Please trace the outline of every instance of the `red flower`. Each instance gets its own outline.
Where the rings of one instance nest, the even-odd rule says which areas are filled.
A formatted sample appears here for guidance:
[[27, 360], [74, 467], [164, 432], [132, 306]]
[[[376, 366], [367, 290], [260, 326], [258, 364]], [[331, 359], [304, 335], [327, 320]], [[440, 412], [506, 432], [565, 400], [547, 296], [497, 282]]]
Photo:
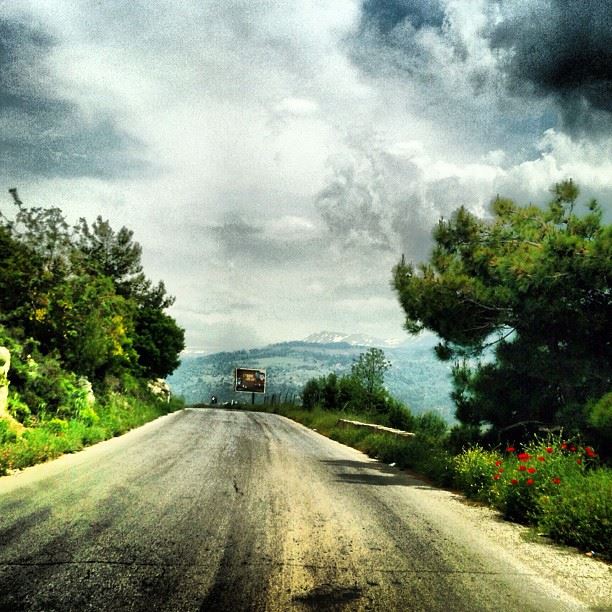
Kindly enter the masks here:
[[545, 460], [545, 457], [543, 456], [538, 456], [537, 459], [542, 462], [546, 461]]
[[561, 481], [559, 477], [555, 477], [551, 479], [554, 484], [559, 485]]
[[576, 462], [579, 466], [580, 465], [582, 464], [582, 460], [581, 459], [577, 459]]
[[524, 462], [528, 461], [531, 457], [532, 456], [525, 452], [521, 453], [518, 456], [519, 461]]
[[499, 467], [502, 463], [502, 461], [501, 460], [497, 460], [495, 463], [495, 466]]
[[573, 445], [569, 447], [570, 452], [576, 452], [576, 446]]
[[510, 453], [515, 451], [516, 449], [514, 447], [510, 446], [506, 448], [506, 452], [509, 452]]
[[585, 447], [585, 451], [588, 456], [588, 457], [592, 458], [597, 456], [597, 453], [590, 447]]
[[512, 485], [516, 485], [518, 484], [518, 480], [516, 479], [512, 479], [511, 482]]
[[562, 450], [563, 449], [566, 449], [567, 447], [567, 443], [563, 442], [561, 445]]
[[535, 482], [534, 479], [530, 478], [528, 478], [526, 482], [527, 486], [532, 486], [534, 483]]
[[500, 476], [499, 474], [495, 474], [494, 476], [493, 474], [493, 479], [495, 480], [499, 480]]
[[500, 473], [500, 474], [504, 472], [504, 468], [499, 468], [498, 473]]
[[518, 468], [519, 471], [526, 471], [527, 469], [528, 468], [524, 465], [520, 465]]
[[535, 468], [531, 467], [527, 469], [528, 473], [532, 474], [536, 473], [537, 470]]
[[553, 448], [551, 447], [546, 447], [546, 449], [545, 449], [547, 453], [551, 454], [553, 452]]

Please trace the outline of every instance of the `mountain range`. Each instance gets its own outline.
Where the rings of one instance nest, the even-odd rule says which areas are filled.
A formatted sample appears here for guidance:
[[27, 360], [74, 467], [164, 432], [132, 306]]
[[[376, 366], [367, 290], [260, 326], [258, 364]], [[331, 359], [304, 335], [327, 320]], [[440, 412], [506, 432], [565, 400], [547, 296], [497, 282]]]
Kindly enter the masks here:
[[[434, 336], [424, 335], [404, 340], [384, 340], [358, 334], [348, 334], [336, 332], [323, 332], [309, 336], [303, 340], [273, 344], [260, 348], [202, 355], [185, 354], [179, 367], [167, 380], [174, 394], [182, 396], [188, 404], [208, 403], [213, 395], [221, 402], [236, 400], [249, 403], [252, 396], [234, 391], [234, 369], [238, 367], [266, 370], [267, 387], [266, 392], [267, 399], [297, 400], [304, 385], [310, 379], [334, 372], [340, 375], [350, 373], [352, 363], [370, 347], [382, 348], [392, 365], [385, 375], [385, 385], [392, 395], [406, 404], [415, 413], [435, 411], [448, 421], [453, 422], [454, 407], [450, 398], [451, 386], [451, 364], [439, 361], [432, 350], [438, 341]], [[262, 398], [258, 396], [255, 401], [262, 402]]]

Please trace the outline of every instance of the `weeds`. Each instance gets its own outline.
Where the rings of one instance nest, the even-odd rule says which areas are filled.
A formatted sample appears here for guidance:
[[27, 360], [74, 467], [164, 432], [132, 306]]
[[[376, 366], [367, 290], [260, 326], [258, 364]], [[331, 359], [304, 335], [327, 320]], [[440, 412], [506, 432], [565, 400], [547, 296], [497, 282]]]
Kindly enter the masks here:
[[181, 408], [184, 404], [179, 400], [172, 400], [168, 404], [155, 399], [124, 396], [112, 394], [104, 400], [96, 404], [96, 409], [82, 410], [80, 416], [69, 419], [53, 418], [40, 420], [37, 425], [26, 430], [22, 436], [18, 437], [8, 430], [4, 421], [0, 420], [0, 476], [5, 475], [11, 470], [20, 469], [58, 457], [62, 454], [76, 452], [85, 447], [121, 434], [163, 415]]

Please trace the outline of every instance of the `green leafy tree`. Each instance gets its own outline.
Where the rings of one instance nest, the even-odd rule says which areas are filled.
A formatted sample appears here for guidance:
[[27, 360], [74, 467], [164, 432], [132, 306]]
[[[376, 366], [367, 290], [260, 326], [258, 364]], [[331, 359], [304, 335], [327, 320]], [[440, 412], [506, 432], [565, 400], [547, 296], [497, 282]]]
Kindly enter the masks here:
[[44, 354], [56, 353], [62, 365], [101, 384], [109, 373], [121, 379], [124, 373], [142, 378], [166, 376], [178, 366], [178, 354], [184, 347], [184, 332], [165, 311], [175, 300], [166, 293], [163, 281], [156, 285], [146, 278], [142, 270], [140, 245], [133, 240], [133, 232], [124, 227], [116, 232], [100, 216], [90, 227], [83, 218], [73, 229], [66, 222], [60, 208], [26, 208], [15, 191], [11, 190], [15, 208], [12, 217], [0, 213], [0, 246], [3, 258], [0, 267], [0, 321], [12, 329], [19, 329], [24, 337], [33, 338]]
[[454, 372], [457, 418], [467, 424], [490, 423], [500, 430], [528, 422], [582, 427], [585, 419], [581, 411], [590, 399], [595, 401], [610, 389], [612, 367], [609, 320], [611, 310], [612, 228], [602, 224], [602, 209], [594, 199], [581, 217], [575, 211], [579, 190], [571, 180], [555, 185], [549, 207], [520, 206], [509, 200], [497, 197], [492, 204], [492, 219], [479, 219], [462, 207], [448, 220], [441, 220], [434, 232], [435, 247], [429, 262], [415, 266], [402, 260], [394, 270], [394, 285], [406, 316], [406, 329], [413, 334], [428, 328], [443, 339], [437, 350], [439, 357], [457, 359]]
[[178, 355], [184, 348], [184, 330], [177, 325], [174, 319], [163, 312], [174, 303], [174, 298], [168, 295], [164, 283], [160, 281], [156, 286], [144, 276], [141, 260], [142, 247], [133, 240], [133, 232], [123, 227], [116, 233], [107, 221], [99, 216], [90, 228], [83, 218], [78, 227], [78, 245], [82, 260], [91, 271], [112, 279], [117, 293], [134, 304], [132, 328], [134, 333], [132, 345], [140, 375], [151, 378], [163, 378], [173, 372], [180, 363]]
[[372, 394], [383, 389], [385, 372], [391, 367], [391, 363], [386, 357], [384, 351], [378, 348], [369, 348], [366, 352], [361, 354], [351, 367], [351, 373], [354, 378], [359, 381], [366, 391], [368, 393]]
[[143, 375], [148, 378], [164, 378], [174, 371], [180, 363], [179, 354], [184, 348], [184, 330], [178, 326], [174, 319], [158, 308], [146, 307], [141, 307], [136, 314], [133, 347], [138, 356], [138, 363]]

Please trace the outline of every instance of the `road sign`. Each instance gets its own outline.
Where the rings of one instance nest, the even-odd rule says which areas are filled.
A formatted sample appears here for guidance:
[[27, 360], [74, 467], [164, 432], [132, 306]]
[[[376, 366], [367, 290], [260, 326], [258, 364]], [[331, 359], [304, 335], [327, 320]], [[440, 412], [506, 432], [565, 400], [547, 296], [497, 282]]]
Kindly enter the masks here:
[[265, 393], [266, 377], [266, 371], [262, 370], [246, 368], [236, 368], [235, 373], [235, 391], [239, 392], [260, 393]]

